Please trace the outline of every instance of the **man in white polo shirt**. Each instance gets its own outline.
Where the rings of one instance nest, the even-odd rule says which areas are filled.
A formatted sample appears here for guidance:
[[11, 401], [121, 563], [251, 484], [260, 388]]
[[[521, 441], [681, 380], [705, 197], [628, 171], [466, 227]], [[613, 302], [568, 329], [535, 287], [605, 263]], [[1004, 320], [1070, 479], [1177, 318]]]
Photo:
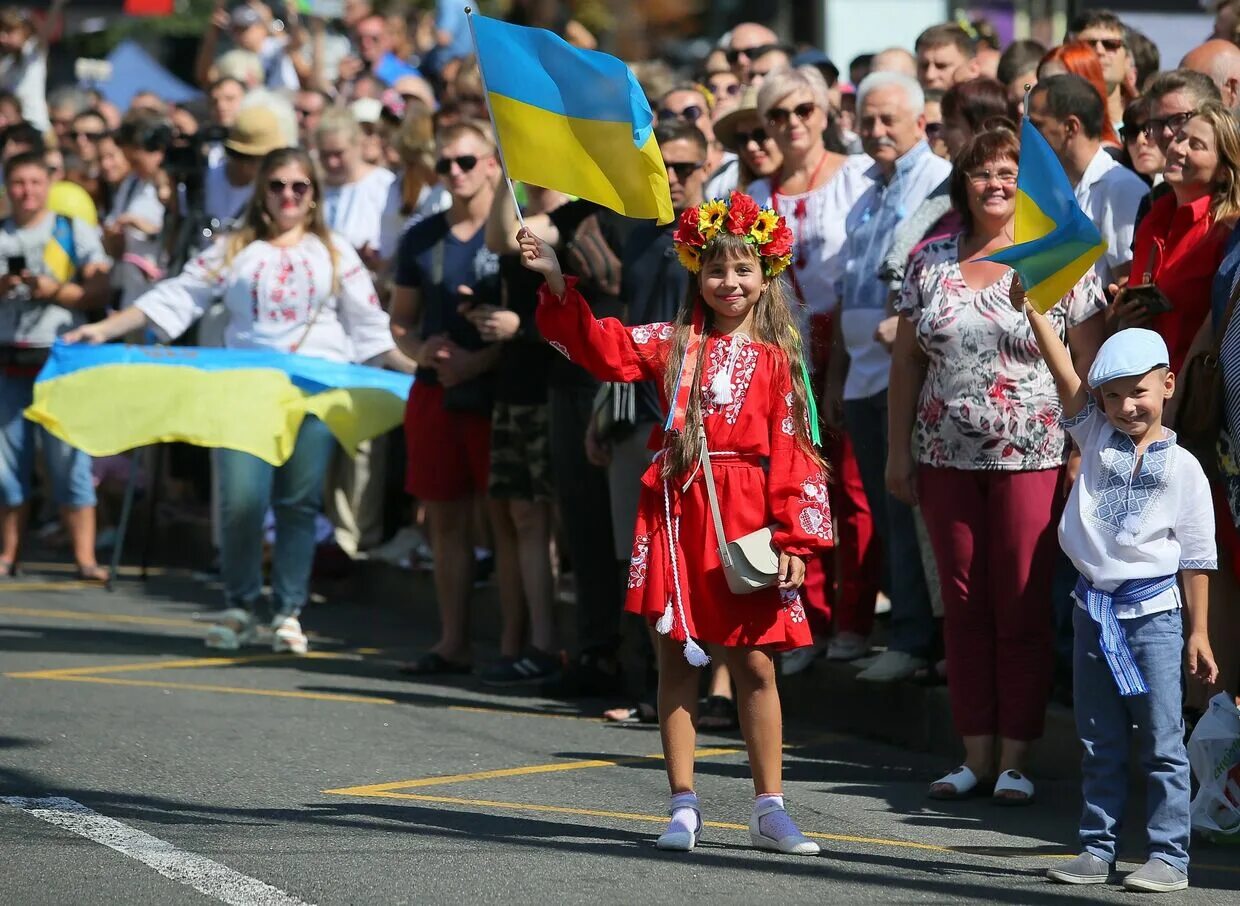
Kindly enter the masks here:
[[1132, 270], [1132, 246], [1138, 207], [1149, 191], [1144, 181], [1134, 172], [1121, 165], [1103, 148], [1101, 139], [1105, 110], [1101, 97], [1089, 82], [1077, 75], [1066, 74], [1052, 77], [1038, 83], [1031, 94], [1029, 116], [1056, 154], [1073, 186], [1078, 204], [1098, 228], [1106, 245], [1106, 250], [1096, 263], [1095, 269], [1104, 287], [1115, 284]]

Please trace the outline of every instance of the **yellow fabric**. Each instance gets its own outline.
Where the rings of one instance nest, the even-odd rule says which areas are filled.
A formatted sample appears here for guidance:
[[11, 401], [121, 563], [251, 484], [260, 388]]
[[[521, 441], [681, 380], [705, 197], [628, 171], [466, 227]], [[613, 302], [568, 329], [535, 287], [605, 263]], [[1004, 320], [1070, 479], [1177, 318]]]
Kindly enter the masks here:
[[98, 226], [99, 222], [97, 208], [89, 193], [78, 184], [68, 181], [60, 181], [53, 184], [48, 193], [48, 208], [55, 213], [83, 221], [92, 226]]
[[1086, 273], [1106, 250], [1105, 244], [1091, 248], [1068, 265], [1032, 287], [1026, 289], [1026, 297], [1035, 309], [1042, 314], [1046, 314], [1068, 295], [1080, 280], [1082, 275]]
[[1014, 243], [1019, 244], [1041, 238], [1050, 234], [1055, 228], [1055, 223], [1051, 218], [1047, 217], [1034, 200], [1022, 190], [1018, 190], [1016, 200], [1016, 211], [1014, 231]]
[[43, 255], [44, 262], [52, 277], [59, 283], [66, 283], [71, 279], [74, 273], [74, 266], [67, 252], [54, 237], [49, 239], [44, 248]]
[[642, 148], [635, 148], [631, 124], [569, 117], [491, 92], [490, 101], [509, 176], [515, 180], [548, 187], [595, 202], [630, 217], [668, 223], [675, 219], [670, 197], [665, 166], [653, 133]]
[[371, 389], [334, 389], [311, 395], [297, 388], [284, 373], [271, 369], [245, 369], [210, 371], [175, 365], [125, 365], [104, 365], [35, 383], [33, 404], [25, 411], [26, 417], [42, 425], [55, 436], [93, 456], [105, 456], [153, 443], [180, 441], [207, 447], [224, 447], [244, 451], [276, 466], [290, 457], [301, 422], [308, 413], [319, 417], [351, 456], [360, 441], [382, 434], [403, 422], [404, 403], [387, 391]]

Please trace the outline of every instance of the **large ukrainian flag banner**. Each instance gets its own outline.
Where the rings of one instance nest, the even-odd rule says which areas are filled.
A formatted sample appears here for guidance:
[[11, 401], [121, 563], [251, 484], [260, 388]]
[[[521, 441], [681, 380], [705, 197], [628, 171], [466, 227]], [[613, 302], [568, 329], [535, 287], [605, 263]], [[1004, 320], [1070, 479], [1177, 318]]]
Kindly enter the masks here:
[[1059, 161], [1036, 127], [1025, 117], [1021, 129], [1021, 147], [1015, 219], [1014, 244], [983, 259], [1013, 266], [1020, 278], [1028, 299], [1039, 312], [1046, 313], [1068, 293], [1106, 250], [1106, 245], [1096, 227], [1078, 206], [1073, 189]]
[[667, 223], [674, 219], [666, 170], [653, 134], [653, 114], [633, 73], [621, 60], [603, 53], [574, 48], [552, 32], [508, 24], [491, 18], [471, 15], [480, 66], [509, 178], [588, 199], [627, 216]]
[[220, 447], [244, 451], [277, 466], [290, 457], [300, 425], [307, 414], [319, 417], [352, 456], [360, 442], [383, 433], [401, 423], [412, 380], [409, 376], [370, 367], [331, 362], [306, 356], [263, 351], [184, 347], [95, 346], [56, 344], [35, 383], [33, 403], [24, 414], [62, 440], [94, 456], [106, 456], [153, 443], [179, 441], [206, 447]]

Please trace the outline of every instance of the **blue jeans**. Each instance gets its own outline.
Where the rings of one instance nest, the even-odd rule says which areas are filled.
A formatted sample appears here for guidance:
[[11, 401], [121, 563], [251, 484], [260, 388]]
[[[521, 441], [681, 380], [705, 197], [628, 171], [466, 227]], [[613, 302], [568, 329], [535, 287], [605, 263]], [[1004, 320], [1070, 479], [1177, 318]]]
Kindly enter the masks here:
[[844, 402], [845, 426], [852, 442], [875, 527], [884, 547], [884, 570], [889, 577], [886, 586], [890, 591], [891, 609], [888, 643], [890, 649], [925, 659], [932, 657], [936, 632], [931, 601], [922, 565], [914, 511], [887, 493], [885, 475], [888, 444], [887, 392], [883, 392], [872, 397]]
[[1190, 779], [1182, 713], [1182, 679], [1183, 621], [1179, 609], [1119, 622], [1150, 691], [1145, 695], [1121, 697], [1101, 650], [1098, 627], [1082, 608], [1075, 608], [1074, 690], [1077, 731], [1085, 748], [1082, 763], [1083, 807], [1080, 830], [1082, 849], [1113, 865], [1117, 840], [1127, 801], [1129, 740], [1134, 734], [1147, 786], [1147, 811], [1148, 855], [1187, 873], [1190, 830]]
[[298, 615], [307, 598], [315, 547], [315, 519], [322, 509], [325, 478], [335, 447], [335, 438], [321, 421], [309, 415], [302, 423], [292, 456], [278, 468], [248, 453], [224, 449], [216, 450], [215, 465], [218, 477], [221, 529], [221, 569], [227, 605], [257, 612], [261, 599], [264, 516], [270, 506], [275, 512], [275, 538], [271, 574], [274, 611], [277, 617]]
[[59, 507], [76, 508], [93, 507], [96, 503], [90, 457], [53, 436], [38, 424], [25, 419], [22, 413], [33, 401], [34, 377], [0, 376], [0, 506], [17, 507], [30, 499], [36, 444], [42, 444], [52, 498]]

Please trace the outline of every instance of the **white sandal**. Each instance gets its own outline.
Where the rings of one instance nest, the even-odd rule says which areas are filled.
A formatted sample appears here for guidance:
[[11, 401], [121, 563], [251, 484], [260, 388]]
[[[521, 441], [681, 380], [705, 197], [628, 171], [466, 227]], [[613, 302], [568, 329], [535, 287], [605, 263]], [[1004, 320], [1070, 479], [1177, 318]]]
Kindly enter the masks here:
[[305, 655], [308, 650], [308, 640], [301, 627], [298, 618], [293, 616], [277, 617], [272, 627], [273, 633], [273, 651], [277, 653], [288, 652], [297, 655]]
[[777, 839], [761, 832], [761, 818], [777, 811], [786, 812], [785, 808], [777, 804], [771, 804], [754, 812], [751, 818], [750, 827], [751, 844], [758, 849], [796, 855], [819, 855], [822, 849], [818, 843], [808, 838], [793, 826], [794, 832]]
[[217, 650], [234, 651], [245, 645], [252, 644], [257, 634], [257, 622], [252, 614], [240, 608], [231, 608], [217, 615], [213, 624], [207, 631], [204, 640], [205, 647]]
[[656, 840], [656, 848], [661, 850], [689, 852], [694, 849], [698, 840], [703, 827], [701, 813], [697, 808], [693, 808], [696, 818], [696, 831], [667, 831]]
[[[1009, 770], [1001, 773], [994, 787], [993, 796], [993, 801], [996, 805], [1008, 807], [1028, 806], [1034, 802], [1035, 788], [1031, 780], [1026, 776], [1014, 770]], [[1022, 793], [1022, 796], [1000, 796], [1006, 792]]]
[[[971, 798], [984, 792], [979, 788], [983, 781], [966, 765], [962, 764], [952, 771], [932, 783], [928, 795], [931, 799], [946, 801], [961, 800]], [[933, 788], [940, 785], [945, 785], [951, 787], [951, 792], [937, 791]]]

